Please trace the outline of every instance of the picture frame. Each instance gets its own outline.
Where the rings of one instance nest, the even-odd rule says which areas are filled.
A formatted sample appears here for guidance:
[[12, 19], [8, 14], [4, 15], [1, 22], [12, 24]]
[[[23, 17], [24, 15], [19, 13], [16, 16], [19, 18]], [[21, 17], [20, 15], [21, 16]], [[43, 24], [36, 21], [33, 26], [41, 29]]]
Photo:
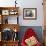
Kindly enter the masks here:
[[2, 15], [9, 15], [9, 10], [2, 10]]
[[24, 8], [23, 11], [23, 19], [29, 20], [33, 20], [37, 19], [37, 8]]

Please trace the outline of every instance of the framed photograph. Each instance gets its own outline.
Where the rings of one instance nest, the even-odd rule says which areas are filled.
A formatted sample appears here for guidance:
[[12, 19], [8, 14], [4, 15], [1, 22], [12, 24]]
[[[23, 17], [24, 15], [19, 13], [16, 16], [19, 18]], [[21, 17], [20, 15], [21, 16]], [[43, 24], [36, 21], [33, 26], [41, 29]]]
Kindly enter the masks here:
[[2, 10], [2, 15], [9, 15], [9, 10]]
[[37, 19], [37, 8], [24, 8], [23, 11], [23, 19], [32, 20], [33, 20]]

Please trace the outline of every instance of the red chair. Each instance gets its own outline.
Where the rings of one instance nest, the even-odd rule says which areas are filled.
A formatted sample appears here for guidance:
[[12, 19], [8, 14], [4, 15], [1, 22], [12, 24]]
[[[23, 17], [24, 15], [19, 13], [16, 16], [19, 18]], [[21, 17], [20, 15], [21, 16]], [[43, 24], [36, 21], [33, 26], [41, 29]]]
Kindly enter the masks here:
[[35, 46], [41, 46], [41, 45], [37, 38], [37, 35], [32, 28], [31, 28], [27, 29], [27, 31], [25, 33], [23, 38], [22, 39], [21, 46], [27, 46], [27, 43], [26, 45], [25, 40], [33, 36], [37, 39], [38, 42], [37, 43]]

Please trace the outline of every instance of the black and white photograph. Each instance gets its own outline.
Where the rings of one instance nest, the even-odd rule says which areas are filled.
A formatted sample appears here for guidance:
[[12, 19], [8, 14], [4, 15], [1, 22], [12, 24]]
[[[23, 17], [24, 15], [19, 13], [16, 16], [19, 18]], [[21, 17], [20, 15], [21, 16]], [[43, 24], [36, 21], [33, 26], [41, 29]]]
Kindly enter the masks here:
[[24, 19], [28, 19], [32, 20], [37, 18], [37, 9], [35, 8], [24, 8], [23, 11], [23, 17]]

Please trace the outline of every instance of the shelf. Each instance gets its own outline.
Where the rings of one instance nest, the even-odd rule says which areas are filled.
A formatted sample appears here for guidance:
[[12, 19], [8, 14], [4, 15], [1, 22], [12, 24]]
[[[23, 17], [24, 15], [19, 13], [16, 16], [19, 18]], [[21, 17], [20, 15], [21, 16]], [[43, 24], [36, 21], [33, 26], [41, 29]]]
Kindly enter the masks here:
[[6, 28], [12, 29], [14, 31], [15, 28], [18, 32], [20, 28], [19, 24], [0, 24], [1, 30], [0, 28], [1, 31]]
[[0, 7], [0, 14], [3, 15], [18, 15], [18, 11], [19, 7]]
[[[14, 20], [15, 23], [13, 23], [13, 24], [18, 24], [18, 16], [20, 15], [18, 14], [19, 7], [0, 7], [0, 24], [12, 24], [12, 22], [13, 20], [11, 18], [9, 22], [9, 17], [15, 17], [16, 18], [16, 20]], [[9, 23], [11, 21], [11, 23]], [[17, 17], [16, 16], [17, 16]], [[12, 20], [12, 21], [11, 21]]]
[[[18, 32], [19, 32], [20, 28], [19, 24], [18, 24], [18, 16], [19, 16], [19, 13], [18, 13], [19, 7], [0, 7], [0, 22], [1, 24], [0, 24], [0, 32], [1, 32], [0, 35], [1, 38], [0, 38], [0, 46], [18, 46], [19, 39], [18, 39]], [[14, 19], [14, 23], [12, 23]], [[9, 29], [11, 29], [9, 30]], [[7, 35], [5, 36], [5, 35]], [[7, 38], [6, 37], [7, 36]], [[10, 17], [11, 17], [11, 18]], [[5, 32], [6, 31], [6, 32]], [[13, 32], [12, 31], [13, 31]], [[7, 33], [8, 32], [8, 33]], [[12, 33], [11, 33], [12, 32]], [[6, 33], [6, 34], [5, 34]], [[5, 34], [5, 35], [4, 34]], [[16, 37], [15, 37], [16, 36]], [[5, 38], [6, 38], [6, 39]], [[14, 40], [15, 39], [15, 40]]]
[[16, 41], [14, 42], [3, 42], [4, 46], [5, 44], [8, 45], [15, 45], [19, 43]]
[[1, 44], [0, 45], [3, 46], [18, 46], [19, 41], [18, 43], [18, 41], [13, 42], [15, 41], [6, 41], [4, 42], [0, 42]]
[[14, 40], [16, 41], [9, 40], [11, 41], [2, 41], [5, 43], [13, 43], [14, 42], [15, 43], [20, 41], [18, 40]]

